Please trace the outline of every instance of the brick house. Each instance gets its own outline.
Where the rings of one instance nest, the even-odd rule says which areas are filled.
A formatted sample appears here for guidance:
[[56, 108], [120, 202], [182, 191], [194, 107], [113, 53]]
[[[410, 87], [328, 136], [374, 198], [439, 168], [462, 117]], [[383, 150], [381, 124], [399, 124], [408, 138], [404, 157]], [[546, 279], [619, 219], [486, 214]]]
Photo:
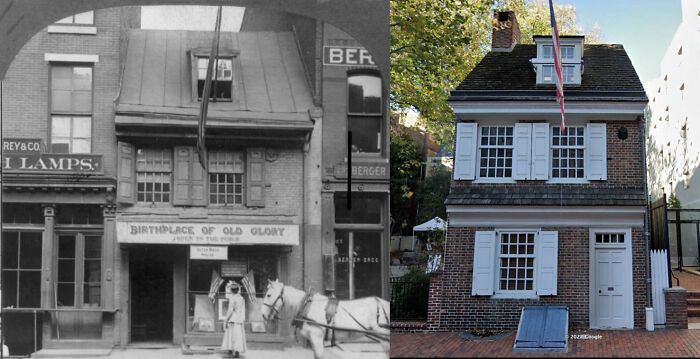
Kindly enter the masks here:
[[556, 304], [569, 306], [569, 326], [583, 328], [629, 328], [643, 326], [646, 299], [645, 196], [644, 126], [643, 111], [648, 99], [623, 46], [610, 44], [584, 44], [584, 36], [561, 36], [566, 114], [566, 130], [560, 130], [561, 117], [555, 97], [551, 36], [534, 36], [534, 44], [519, 44], [519, 30], [514, 12], [495, 13], [491, 50], [451, 94], [449, 102], [456, 115], [455, 168], [450, 193], [446, 201], [449, 222], [445, 246], [444, 269], [432, 277], [427, 330], [510, 329], [517, 327], [522, 306]]

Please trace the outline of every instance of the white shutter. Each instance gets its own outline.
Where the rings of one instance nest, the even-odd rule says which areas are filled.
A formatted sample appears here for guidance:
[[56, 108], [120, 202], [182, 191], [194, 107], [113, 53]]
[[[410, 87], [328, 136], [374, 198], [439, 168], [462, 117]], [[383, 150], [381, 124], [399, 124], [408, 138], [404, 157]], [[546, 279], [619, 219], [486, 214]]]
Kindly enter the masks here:
[[516, 123], [514, 129], [514, 140], [513, 165], [514, 169], [513, 174], [513, 178], [517, 180], [525, 180], [531, 178], [531, 140], [532, 124], [528, 123]]
[[558, 253], [558, 231], [541, 231], [536, 241], [536, 275], [535, 279], [536, 285], [536, 294], [541, 296], [546, 295], [557, 295], [557, 275]]
[[490, 296], [494, 294], [495, 257], [496, 243], [496, 231], [476, 231], [475, 234], [472, 287], [472, 295], [486, 295]]
[[454, 166], [454, 180], [471, 180], [475, 179], [477, 138], [478, 136], [476, 123], [458, 123], [456, 129], [455, 157]]
[[585, 170], [587, 174], [587, 179], [592, 180], [607, 180], [607, 162], [606, 139], [606, 123], [590, 123], [587, 125], [586, 142], [586, 166]]
[[550, 167], [549, 168], [550, 140], [550, 128], [548, 123], [534, 123], [532, 131], [532, 158], [531, 179], [536, 180], [545, 180], [549, 179]]

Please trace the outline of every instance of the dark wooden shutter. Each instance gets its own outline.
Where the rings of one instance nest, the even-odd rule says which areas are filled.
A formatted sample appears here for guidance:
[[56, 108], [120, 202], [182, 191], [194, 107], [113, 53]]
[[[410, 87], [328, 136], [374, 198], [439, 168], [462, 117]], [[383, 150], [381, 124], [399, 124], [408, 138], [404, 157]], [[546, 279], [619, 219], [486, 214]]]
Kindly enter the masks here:
[[188, 205], [192, 204], [190, 193], [191, 181], [190, 168], [190, 164], [193, 151], [191, 147], [183, 146], [174, 146], [174, 153], [173, 184], [174, 189], [173, 200], [173, 205]]
[[246, 203], [248, 207], [265, 207], [265, 168], [264, 149], [258, 148], [249, 148], [247, 152], [247, 170], [246, 193]]
[[135, 150], [133, 145], [125, 142], [118, 142], [118, 173], [117, 196], [117, 201], [121, 203], [134, 204], [135, 202]]
[[192, 205], [197, 206], [207, 206], [207, 185], [208, 177], [206, 172], [200, 164], [198, 154], [195, 148], [193, 148], [190, 160], [191, 168], [191, 189], [190, 187], [191, 195]]

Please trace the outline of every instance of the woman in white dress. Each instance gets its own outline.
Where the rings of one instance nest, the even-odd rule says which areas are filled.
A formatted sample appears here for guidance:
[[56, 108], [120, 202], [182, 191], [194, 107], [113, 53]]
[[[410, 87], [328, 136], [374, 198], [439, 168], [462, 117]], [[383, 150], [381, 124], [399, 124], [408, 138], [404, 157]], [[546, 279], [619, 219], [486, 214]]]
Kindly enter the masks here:
[[240, 285], [234, 281], [228, 281], [226, 288], [226, 297], [228, 300], [228, 310], [224, 324], [225, 332], [223, 338], [221, 349], [229, 352], [229, 354], [233, 352], [233, 357], [238, 358], [240, 353], [246, 352], [246, 342], [244, 325], [245, 317], [245, 302], [243, 298], [240, 294]]

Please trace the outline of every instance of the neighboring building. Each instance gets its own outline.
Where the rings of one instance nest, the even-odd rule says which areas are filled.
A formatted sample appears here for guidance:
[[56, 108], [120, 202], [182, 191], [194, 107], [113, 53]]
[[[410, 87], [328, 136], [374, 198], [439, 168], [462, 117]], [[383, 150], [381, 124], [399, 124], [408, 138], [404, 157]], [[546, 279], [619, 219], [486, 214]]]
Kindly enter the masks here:
[[[673, 37], [660, 64], [660, 76], [646, 84], [647, 95], [649, 99], [647, 119], [647, 157], [649, 165], [648, 174], [649, 188], [652, 199], [658, 198], [664, 193], [668, 195], [675, 194], [685, 208], [700, 208], [700, 176], [696, 173], [700, 164], [700, 141], [696, 140], [700, 135], [700, 128], [695, 124], [700, 116], [700, 105], [696, 100], [700, 95], [700, 73], [697, 65], [700, 58], [700, 39], [697, 34], [700, 29], [700, 3], [696, 0], [682, 0], [682, 20]], [[690, 248], [694, 253], [688, 255], [693, 262], [698, 250]], [[684, 254], [690, 252], [684, 248]]]
[[140, 8], [123, 7], [86, 12], [63, 19], [34, 35], [16, 57], [2, 83], [2, 223], [2, 279], [3, 335], [11, 355], [25, 355], [42, 348], [89, 347], [113, 346], [121, 338], [117, 330], [121, 315], [115, 303], [116, 264], [114, 258], [116, 250], [115, 236], [116, 145], [114, 123], [114, 100], [119, 92], [120, 74], [125, 58], [125, 40], [129, 29], [140, 27]]
[[[308, 247], [307, 254], [324, 260], [324, 266], [306, 272], [305, 288], [322, 288], [328, 294], [333, 294], [341, 300], [373, 296], [388, 298], [389, 258], [389, 148], [389, 131], [387, 90], [370, 54], [354, 39], [339, 29], [325, 22], [291, 14], [275, 12], [263, 9], [246, 9], [240, 31], [292, 31], [299, 40], [298, 44], [310, 86], [313, 90], [315, 103], [322, 108], [323, 114], [316, 126], [322, 126], [322, 139], [311, 139], [312, 144], [316, 140], [322, 142], [322, 171], [316, 179], [322, 183], [321, 221], [309, 228], [320, 237], [311, 236], [312, 244]], [[352, 187], [351, 210], [347, 209], [348, 131], [352, 131]]]
[[561, 131], [561, 115], [555, 96], [551, 36], [535, 36], [533, 45], [518, 44], [520, 36], [514, 12], [495, 13], [492, 49], [451, 94], [449, 102], [457, 117], [454, 178], [446, 204], [449, 217], [443, 271], [432, 279], [428, 326], [429, 330], [515, 329], [524, 305], [565, 304], [569, 310], [569, 326], [583, 328], [630, 328], [643, 326], [647, 292], [644, 226], [646, 198], [644, 184], [644, 109], [648, 99], [623, 46], [610, 44], [587, 45], [583, 36], [561, 36], [566, 103], [566, 131]]

